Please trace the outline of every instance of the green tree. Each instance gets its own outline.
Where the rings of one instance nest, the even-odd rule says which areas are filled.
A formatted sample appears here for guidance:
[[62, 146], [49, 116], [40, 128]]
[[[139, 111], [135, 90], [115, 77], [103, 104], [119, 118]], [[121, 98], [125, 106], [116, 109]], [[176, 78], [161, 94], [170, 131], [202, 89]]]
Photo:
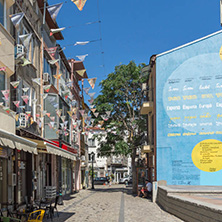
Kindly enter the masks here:
[[136, 154], [136, 150], [140, 148], [146, 121], [143, 116], [140, 115], [140, 109], [142, 98], [142, 88], [141, 86], [144, 81], [141, 77], [141, 70], [144, 65], [137, 65], [132, 61], [127, 65], [120, 65], [115, 67], [115, 71], [109, 74], [107, 78], [100, 83], [101, 89], [100, 95], [96, 98], [94, 102], [96, 110], [101, 114], [94, 122], [96, 124], [102, 120], [101, 115], [105, 114], [107, 111], [111, 111], [110, 117], [104, 122], [103, 126], [107, 132], [106, 141], [104, 142], [100, 142], [100, 147], [99, 152], [101, 156], [122, 155], [126, 156], [131, 154], [132, 162], [133, 188], [133, 192], [135, 193], [137, 189], [136, 184], [136, 167], [135, 162]]

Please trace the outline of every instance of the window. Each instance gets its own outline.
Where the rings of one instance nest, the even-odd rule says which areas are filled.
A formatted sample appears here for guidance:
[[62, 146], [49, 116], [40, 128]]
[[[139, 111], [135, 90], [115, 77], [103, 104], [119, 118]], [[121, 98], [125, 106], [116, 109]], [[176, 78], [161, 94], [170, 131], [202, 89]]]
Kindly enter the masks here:
[[0, 0], [0, 22], [4, 27], [4, 19], [5, 15], [4, 4], [4, 0]]
[[88, 140], [88, 146], [95, 146], [95, 139], [91, 138], [89, 139]]
[[5, 90], [5, 84], [6, 86], [5, 81], [5, 73], [2, 71], [0, 71], [0, 91], [1, 95], [0, 98], [0, 102], [4, 102], [3, 98], [2, 100], [3, 96], [1, 92], [1, 90]]

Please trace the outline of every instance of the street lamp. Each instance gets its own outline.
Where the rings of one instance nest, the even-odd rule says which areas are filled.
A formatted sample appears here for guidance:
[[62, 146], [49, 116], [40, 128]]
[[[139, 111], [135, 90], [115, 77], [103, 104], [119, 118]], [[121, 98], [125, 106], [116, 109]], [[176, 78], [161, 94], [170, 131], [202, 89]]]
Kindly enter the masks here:
[[[59, 156], [58, 155], [59, 160], [58, 158], [59, 162], [58, 160], [59, 164], [59, 194], [58, 203], [59, 205], [63, 205], [62, 190], [62, 160], [61, 158], [63, 157]], [[59, 126], [59, 147], [62, 148], [62, 141], [63, 131]]]
[[92, 158], [91, 157], [92, 161], [92, 189], [96, 189], [94, 187], [94, 169], [93, 165], [95, 154], [94, 152], [91, 152], [90, 155]]

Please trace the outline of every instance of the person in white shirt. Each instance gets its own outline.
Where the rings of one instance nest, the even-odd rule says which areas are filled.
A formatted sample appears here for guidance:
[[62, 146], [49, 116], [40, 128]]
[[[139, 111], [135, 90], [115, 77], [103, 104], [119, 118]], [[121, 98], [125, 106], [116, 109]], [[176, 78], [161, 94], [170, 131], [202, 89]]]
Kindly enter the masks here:
[[141, 190], [141, 191], [143, 195], [143, 197], [151, 197], [152, 195], [152, 183], [147, 180], [145, 180], [146, 187], [144, 187], [146, 188]]

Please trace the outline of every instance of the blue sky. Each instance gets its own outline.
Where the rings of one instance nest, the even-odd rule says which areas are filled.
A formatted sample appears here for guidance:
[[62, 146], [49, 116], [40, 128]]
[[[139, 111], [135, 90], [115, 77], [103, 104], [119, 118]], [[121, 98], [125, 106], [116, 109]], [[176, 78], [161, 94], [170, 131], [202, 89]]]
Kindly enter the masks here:
[[[129, 63], [133, 59], [137, 64], [142, 63], [148, 63], [151, 55], [160, 53], [197, 39], [217, 31], [221, 29], [220, 23], [219, 0], [158, 0], [99, 0], [100, 15], [102, 34], [102, 42], [104, 54], [104, 61], [105, 69], [102, 67], [103, 63], [103, 59], [100, 42], [96, 42], [83, 46], [75, 46], [67, 47], [64, 52], [68, 58], [73, 58], [77, 55], [89, 54], [84, 63], [88, 74], [89, 78], [97, 77], [97, 81], [95, 89], [89, 92], [97, 92], [97, 96], [100, 90], [98, 86], [99, 82], [106, 77], [109, 73], [113, 72], [116, 65]], [[95, 24], [82, 26], [77, 26], [88, 22], [98, 21], [97, 0], [88, 0], [81, 13], [72, 1], [68, 0], [63, 6], [57, 18], [57, 22], [60, 27], [76, 26], [72, 28], [68, 28], [63, 31], [64, 40], [59, 42], [61, 46], [74, 43], [77, 41], [87, 41], [100, 39], [99, 24]], [[58, 0], [48, 0], [50, 5], [62, 2]], [[84, 87], [89, 87], [89, 83], [85, 81]]]

